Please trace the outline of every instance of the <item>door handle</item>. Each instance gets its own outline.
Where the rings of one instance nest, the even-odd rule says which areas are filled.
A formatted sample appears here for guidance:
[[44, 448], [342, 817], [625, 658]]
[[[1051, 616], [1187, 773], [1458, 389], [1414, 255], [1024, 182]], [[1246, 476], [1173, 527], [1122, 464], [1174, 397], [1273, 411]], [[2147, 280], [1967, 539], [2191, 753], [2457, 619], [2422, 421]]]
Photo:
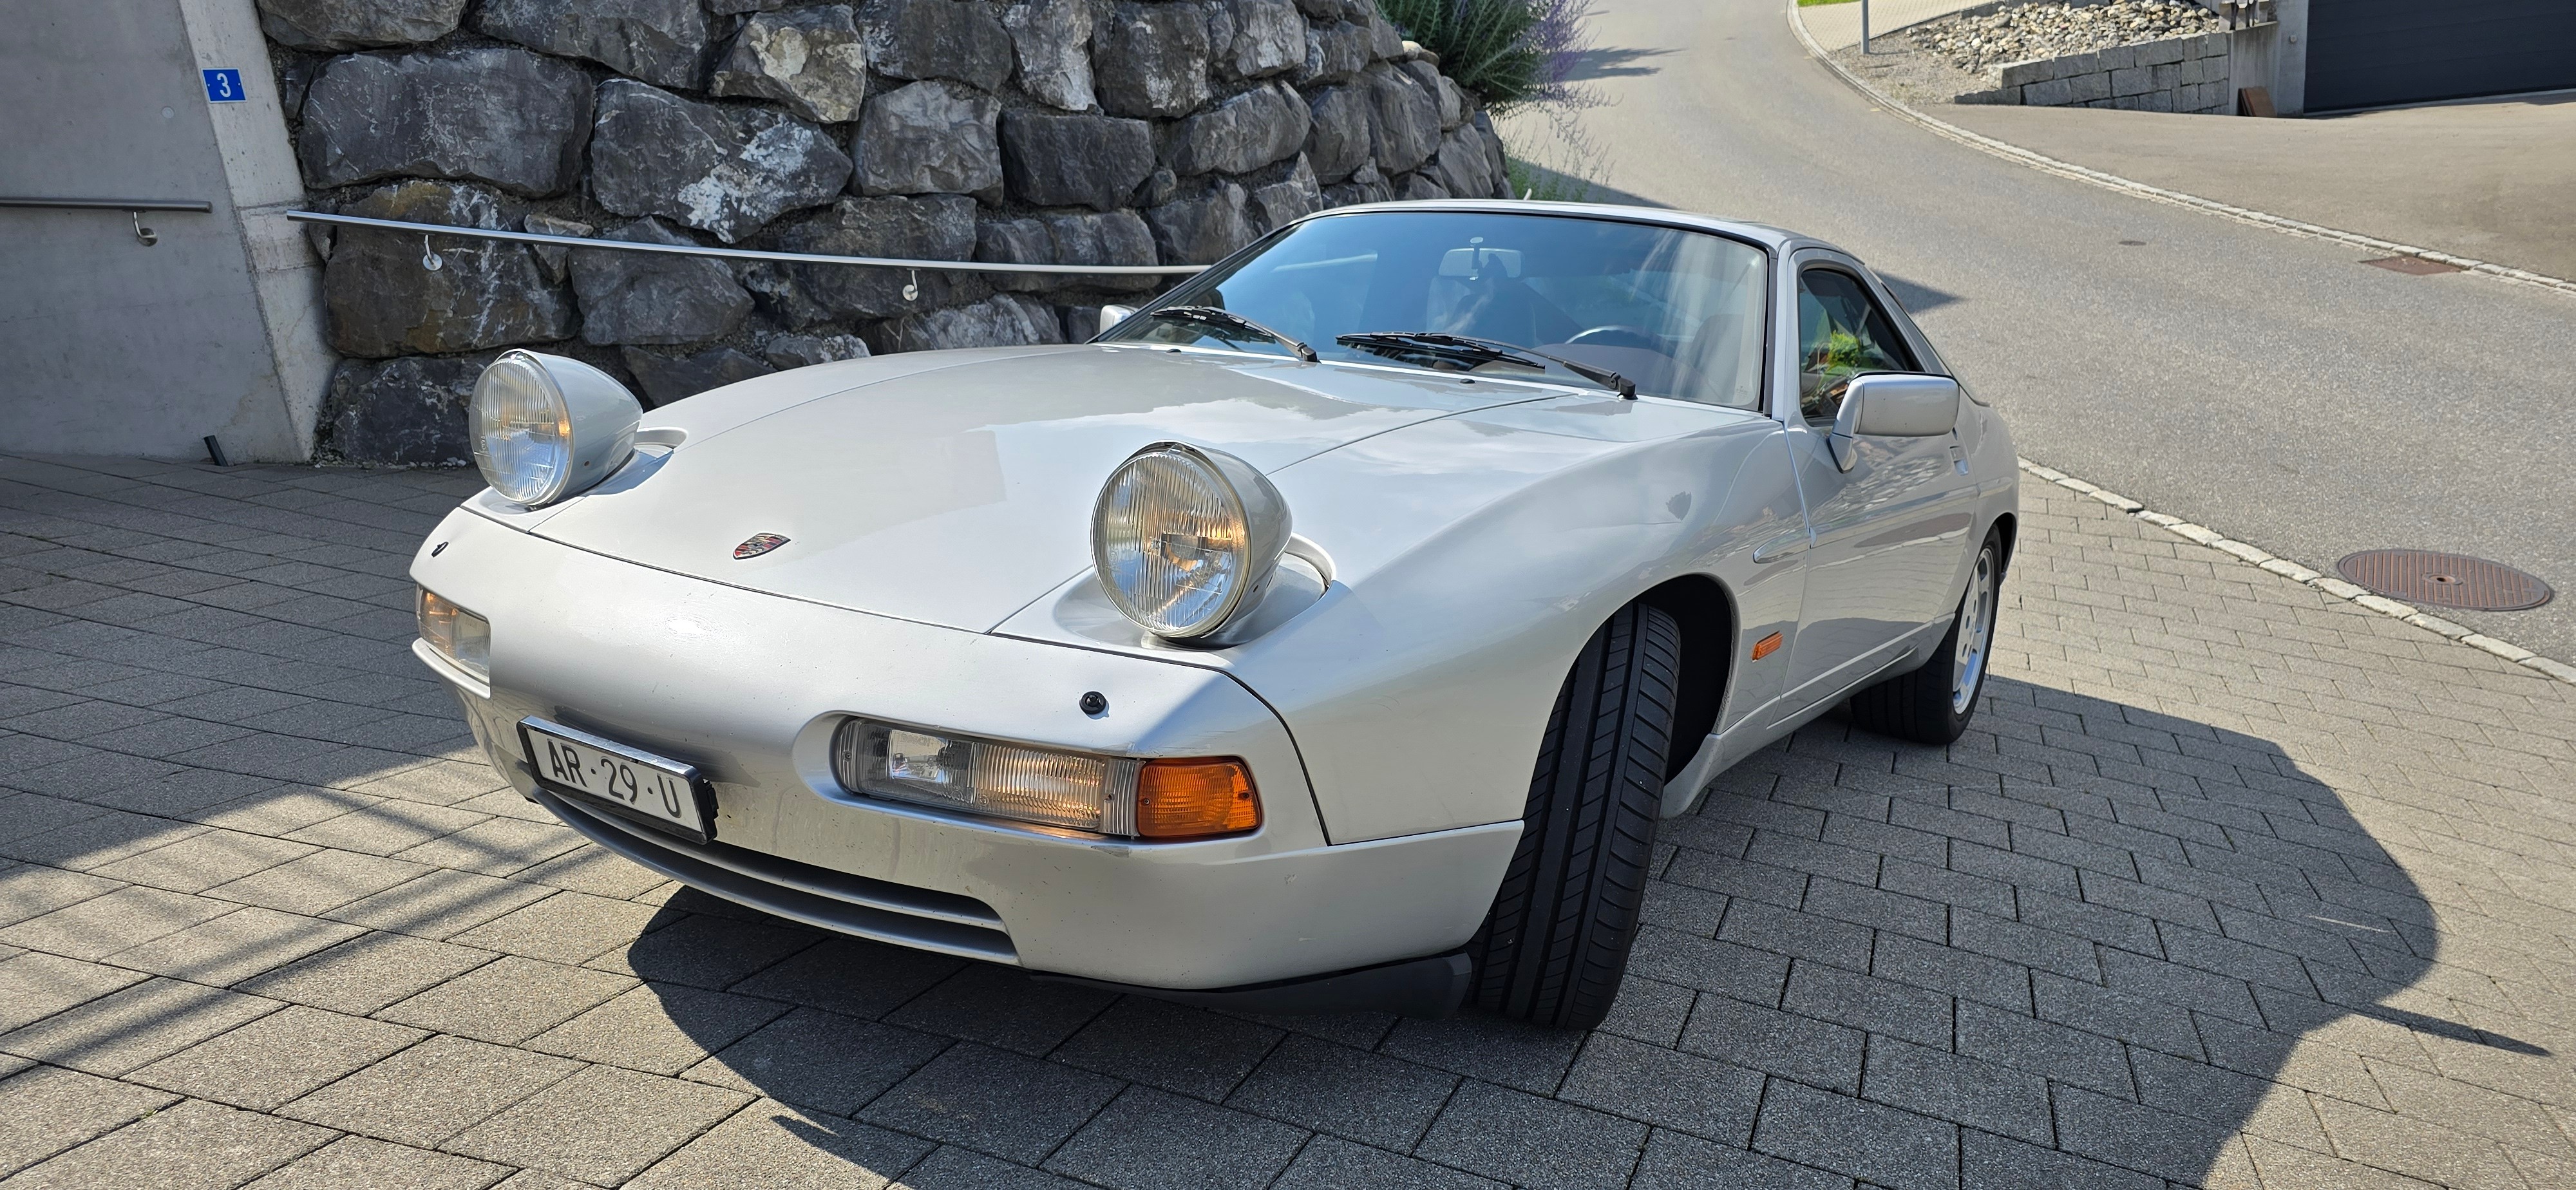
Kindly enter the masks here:
[[1756, 547], [1751, 555], [1752, 561], [1758, 565], [1785, 559], [1807, 549], [1810, 543], [1805, 535], [1790, 538], [1781, 538]]

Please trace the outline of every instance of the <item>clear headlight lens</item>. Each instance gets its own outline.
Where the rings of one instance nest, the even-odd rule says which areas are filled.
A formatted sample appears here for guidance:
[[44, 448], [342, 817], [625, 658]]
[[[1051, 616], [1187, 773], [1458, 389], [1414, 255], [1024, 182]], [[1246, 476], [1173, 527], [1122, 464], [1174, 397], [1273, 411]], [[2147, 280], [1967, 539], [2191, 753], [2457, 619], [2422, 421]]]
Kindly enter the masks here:
[[984, 816], [1051, 825], [1099, 834], [1170, 840], [1237, 833], [1257, 828], [1262, 818], [1248, 768], [1236, 758], [1161, 759], [1145, 761], [1029, 747], [854, 718], [843, 723], [834, 740], [834, 772], [845, 788], [857, 793]]
[[1227, 454], [1169, 442], [1151, 445], [1127, 459], [1110, 477], [1095, 503], [1092, 548], [1098, 576], [1121, 612], [1149, 631], [1170, 639], [1187, 639], [1212, 633], [1254, 598], [1267, 581], [1290, 535], [1290, 518], [1284, 500], [1266, 478], [1244, 461]]
[[572, 458], [571, 412], [562, 392], [532, 354], [510, 351], [485, 368], [477, 380], [472, 400], [474, 458], [484, 478], [505, 500], [535, 507], [559, 498], [570, 478]]
[[421, 587], [417, 592], [417, 616], [420, 636], [440, 655], [483, 681], [489, 682], [490, 636], [488, 621], [433, 592]]

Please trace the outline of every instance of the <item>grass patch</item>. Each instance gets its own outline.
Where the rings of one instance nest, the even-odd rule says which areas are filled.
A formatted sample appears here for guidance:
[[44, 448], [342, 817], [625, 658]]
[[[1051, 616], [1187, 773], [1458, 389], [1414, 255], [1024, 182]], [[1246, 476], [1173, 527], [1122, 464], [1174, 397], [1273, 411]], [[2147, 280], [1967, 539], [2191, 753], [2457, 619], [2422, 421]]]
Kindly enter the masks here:
[[1798, 7], [1806, 7], [1855, 2], [1853, 0], [1798, 0]]

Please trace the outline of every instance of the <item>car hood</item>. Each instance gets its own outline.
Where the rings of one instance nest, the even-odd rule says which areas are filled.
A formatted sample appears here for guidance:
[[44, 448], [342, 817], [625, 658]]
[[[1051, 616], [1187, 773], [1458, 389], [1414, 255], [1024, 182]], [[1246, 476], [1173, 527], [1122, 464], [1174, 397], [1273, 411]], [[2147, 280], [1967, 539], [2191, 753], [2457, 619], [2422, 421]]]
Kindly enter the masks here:
[[[1146, 444], [1171, 439], [1235, 453], [1266, 473], [1372, 435], [1455, 413], [1555, 395], [1555, 388], [1345, 365], [1311, 365], [1225, 353], [1085, 345], [1032, 351], [917, 354], [801, 369], [714, 391], [647, 414], [645, 440], [684, 438], [666, 454], [648, 453], [608, 482], [523, 527], [570, 546], [727, 584], [858, 610], [978, 631], [988, 630], [1090, 565], [1089, 517], [1098, 488], [1121, 461]], [[768, 553], [737, 559], [735, 547], [762, 533], [787, 539]]]

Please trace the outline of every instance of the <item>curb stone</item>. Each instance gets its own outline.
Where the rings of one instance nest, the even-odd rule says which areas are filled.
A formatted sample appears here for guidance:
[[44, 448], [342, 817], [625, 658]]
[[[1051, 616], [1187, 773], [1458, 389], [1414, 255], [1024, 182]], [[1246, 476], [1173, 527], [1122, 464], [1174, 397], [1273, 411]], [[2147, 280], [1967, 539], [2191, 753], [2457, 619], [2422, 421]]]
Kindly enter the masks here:
[[1873, 102], [1946, 138], [2039, 170], [2141, 197], [2205, 211], [2278, 232], [2326, 240], [2389, 255], [2416, 257], [2506, 282], [2527, 285], [2576, 296], [2576, 281], [2327, 227], [2159, 187], [2053, 158], [1943, 121], [1902, 102], [1842, 67], [1810, 35], [1794, 2], [1787, 9], [1788, 24], [1809, 54]]
[[2360, 586], [2279, 557], [2253, 545], [2227, 537], [2212, 529], [2145, 508], [2138, 502], [2024, 458], [2017, 458], [2019, 468], [2032, 476], [2089, 497], [2195, 543], [2215, 549], [2261, 569], [2386, 616], [2397, 619], [2571, 685], [2576, 685], [2576, 667], [2408, 605], [2372, 593]]

